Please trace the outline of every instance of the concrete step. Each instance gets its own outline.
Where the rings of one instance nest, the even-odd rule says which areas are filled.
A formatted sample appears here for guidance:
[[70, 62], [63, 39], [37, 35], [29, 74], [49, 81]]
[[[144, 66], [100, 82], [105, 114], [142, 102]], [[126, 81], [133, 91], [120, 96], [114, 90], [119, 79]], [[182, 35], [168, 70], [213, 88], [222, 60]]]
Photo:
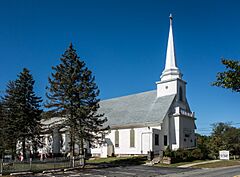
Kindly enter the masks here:
[[155, 157], [154, 157], [152, 161], [153, 165], [154, 164], [160, 163], [160, 159], [161, 160], [159, 156]]

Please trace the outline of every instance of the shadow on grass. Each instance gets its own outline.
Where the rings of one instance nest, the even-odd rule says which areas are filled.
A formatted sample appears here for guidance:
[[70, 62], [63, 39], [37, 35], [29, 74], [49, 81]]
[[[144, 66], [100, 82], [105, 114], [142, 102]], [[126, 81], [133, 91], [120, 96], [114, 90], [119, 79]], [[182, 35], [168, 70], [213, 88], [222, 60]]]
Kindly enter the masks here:
[[139, 157], [133, 157], [125, 158], [121, 158], [115, 157], [117, 158], [112, 158], [112, 160], [107, 160], [106, 158], [106, 161], [94, 162], [88, 162], [87, 165], [93, 165], [98, 167], [101, 168], [113, 167], [126, 166], [141, 165], [146, 163], [147, 159], [147, 157], [143, 156]]

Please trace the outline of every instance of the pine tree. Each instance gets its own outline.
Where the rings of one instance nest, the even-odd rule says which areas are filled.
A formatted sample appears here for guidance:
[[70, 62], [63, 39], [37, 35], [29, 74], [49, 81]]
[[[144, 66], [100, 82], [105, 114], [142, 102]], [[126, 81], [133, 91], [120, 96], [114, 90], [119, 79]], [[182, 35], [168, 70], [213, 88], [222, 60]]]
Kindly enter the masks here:
[[41, 111], [40, 107], [40, 103], [42, 102], [41, 98], [36, 96], [33, 89], [35, 81], [34, 80], [28, 69], [24, 68], [22, 72], [18, 76], [17, 80], [8, 84], [8, 88], [6, 91], [7, 94], [4, 98], [5, 118], [8, 126], [4, 129], [7, 134], [12, 134], [16, 139], [22, 143], [22, 150], [24, 158], [26, 158], [26, 141], [30, 141], [34, 144], [38, 139], [40, 131], [40, 122], [42, 109]]
[[0, 102], [0, 159], [2, 157], [4, 150], [4, 134], [3, 129], [5, 124], [4, 121], [3, 116], [3, 112], [2, 99]]
[[2, 119], [3, 127], [2, 125], [3, 139], [3, 149], [5, 149], [10, 150], [11, 148], [12, 155], [14, 158], [16, 148], [18, 132], [19, 130], [19, 126], [17, 122], [16, 115], [16, 105], [17, 103], [15, 101], [16, 98], [14, 92], [15, 94], [15, 85], [14, 81], [9, 81], [7, 85], [6, 94], [7, 95], [4, 95], [2, 102]]
[[69, 128], [70, 136], [70, 151], [71, 156], [74, 156], [74, 146], [77, 142], [80, 146], [80, 154], [83, 154], [83, 146], [84, 142], [92, 142], [100, 139], [99, 133], [103, 124], [107, 119], [102, 117], [105, 115], [97, 113], [99, 106], [99, 99], [97, 98], [99, 94], [99, 90], [95, 82], [95, 78], [92, 76], [92, 72], [87, 68], [84, 61], [81, 61], [71, 43], [69, 47], [60, 59], [62, 63], [52, 68], [54, 71], [49, 79], [49, 87], [47, 87], [47, 97], [49, 100], [45, 107], [52, 108], [53, 111], [60, 113], [66, 118], [66, 121], [64, 122], [65, 126]]

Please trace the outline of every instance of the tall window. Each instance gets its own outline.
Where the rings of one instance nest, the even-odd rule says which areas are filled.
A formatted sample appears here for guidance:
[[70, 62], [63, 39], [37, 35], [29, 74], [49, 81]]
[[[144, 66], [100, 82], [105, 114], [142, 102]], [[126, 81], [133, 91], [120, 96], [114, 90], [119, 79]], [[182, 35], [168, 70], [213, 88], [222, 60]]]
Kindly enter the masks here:
[[135, 147], [135, 133], [134, 129], [131, 129], [130, 132], [130, 147]]
[[119, 131], [117, 129], [115, 132], [115, 147], [119, 147]]
[[167, 135], [164, 135], [164, 146], [167, 146]]
[[159, 135], [157, 134], [155, 134], [155, 145], [158, 146], [159, 144]]

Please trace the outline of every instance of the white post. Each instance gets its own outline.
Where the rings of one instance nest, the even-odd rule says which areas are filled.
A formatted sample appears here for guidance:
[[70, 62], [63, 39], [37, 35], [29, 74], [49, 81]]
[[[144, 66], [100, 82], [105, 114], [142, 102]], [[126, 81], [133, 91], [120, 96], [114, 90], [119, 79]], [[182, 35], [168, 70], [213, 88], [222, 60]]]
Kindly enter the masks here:
[[30, 171], [32, 168], [32, 158], [28, 159], [30, 160]]

